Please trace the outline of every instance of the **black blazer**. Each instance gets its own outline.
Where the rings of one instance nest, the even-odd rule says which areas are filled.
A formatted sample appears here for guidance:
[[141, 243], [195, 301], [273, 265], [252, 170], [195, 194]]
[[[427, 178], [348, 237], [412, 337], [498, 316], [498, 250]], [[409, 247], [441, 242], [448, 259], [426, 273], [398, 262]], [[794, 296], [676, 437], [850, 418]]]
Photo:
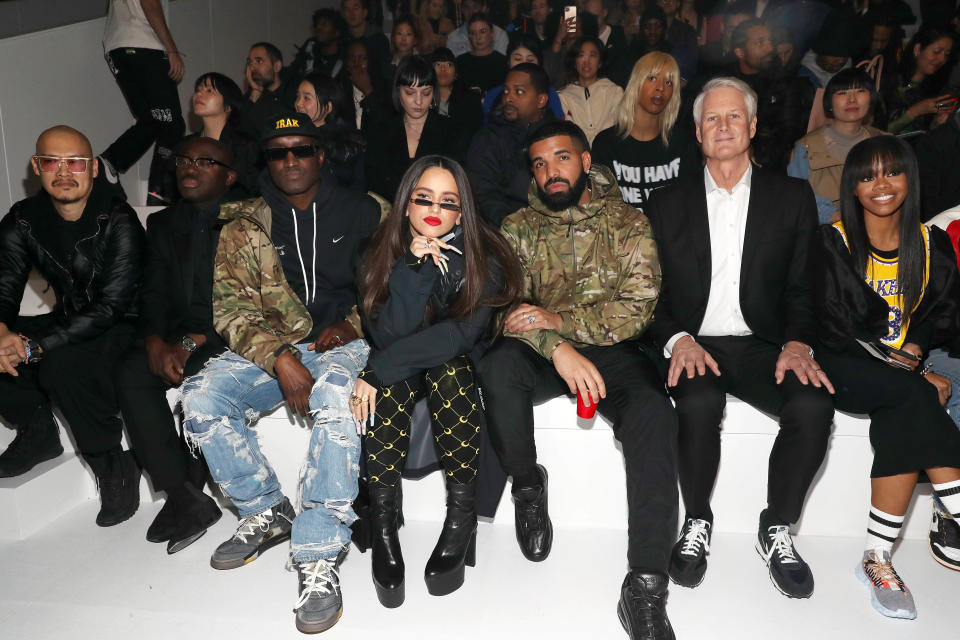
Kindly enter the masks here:
[[[818, 221], [813, 193], [806, 181], [788, 177], [754, 165], [745, 231], [740, 283], [740, 306], [748, 328], [761, 339], [777, 345], [793, 340], [813, 345], [817, 334], [814, 309], [807, 269], [808, 250]], [[676, 333], [683, 331], [696, 336], [703, 321], [711, 285], [711, 249], [703, 172], [696, 172], [670, 186], [654, 191], [644, 211], [651, 222], [658, 247], [663, 279], [659, 300], [649, 334], [660, 349]]]
[[[198, 259], [202, 251], [215, 252], [220, 227], [214, 224], [207, 237], [196, 234], [195, 211], [190, 203], [182, 201], [173, 206], [153, 214], [147, 218], [147, 237], [141, 305], [141, 332], [143, 336], [157, 335], [168, 342], [179, 340], [189, 329], [187, 325], [195, 282], [195, 269], [199, 268]], [[212, 307], [208, 324], [203, 333], [207, 339], [205, 345], [192, 357], [216, 355], [226, 346], [213, 327]], [[202, 238], [209, 240], [209, 246], [198, 246]]]
[[[409, 156], [402, 114], [397, 114], [384, 120], [364, 122], [364, 132], [368, 143], [365, 155], [365, 171], [368, 189], [392, 202], [402, 177], [413, 160]], [[462, 160], [462, 149], [459, 136], [454, 132], [451, 120], [431, 110], [427, 116], [414, 159], [433, 154], [441, 154], [458, 161]]]

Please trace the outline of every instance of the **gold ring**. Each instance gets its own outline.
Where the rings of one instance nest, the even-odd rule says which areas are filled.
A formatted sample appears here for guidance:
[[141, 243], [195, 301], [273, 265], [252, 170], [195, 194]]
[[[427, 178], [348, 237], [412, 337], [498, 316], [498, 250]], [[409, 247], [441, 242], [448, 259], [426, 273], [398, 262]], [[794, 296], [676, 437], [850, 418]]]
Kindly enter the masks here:
[[425, 241], [425, 246], [429, 246], [432, 244], [432, 240], [431, 238], [427, 238]]

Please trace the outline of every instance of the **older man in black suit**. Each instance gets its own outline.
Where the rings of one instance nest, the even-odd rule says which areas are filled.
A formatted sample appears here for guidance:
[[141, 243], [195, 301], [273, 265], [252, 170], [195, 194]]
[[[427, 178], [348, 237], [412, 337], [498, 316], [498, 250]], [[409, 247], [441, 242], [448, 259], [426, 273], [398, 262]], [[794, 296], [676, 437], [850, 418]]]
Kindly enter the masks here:
[[165, 396], [167, 389], [179, 386], [185, 376], [198, 372], [209, 358], [225, 350], [225, 344], [213, 329], [212, 303], [213, 263], [219, 232], [216, 222], [221, 202], [238, 175], [231, 167], [232, 157], [228, 149], [215, 140], [197, 136], [182, 143], [175, 156], [177, 186], [183, 199], [176, 205], [149, 216], [147, 226], [147, 247], [142, 295], [141, 333], [144, 339], [127, 356], [119, 368], [118, 398], [136, 455], [151, 478], [154, 488], [167, 493], [167, 500], [148, 529], [147, 541], [167, 543], [168, 554], [179, 551], [200, 537], [222, 514], [214, 502], [200, 490], [206, 472], [201, 463], [191, 460], [176, 431], [174, 419]]
[[778, 590], [791, 597], [808, 597], [813, 591], [813, 575], [794, 547], [787, 527], [800, 518], [804, 498], [825, 454], [833, 413], [830, 383], [814, 358], [815, 322], [806, 270], [808, 245], [817, 224], [815, 200], [808, 184], [752, 164], [749, 145], [756, 132], [756, 94], [742, 80], [720, 77], [707, 83], [694, 103], [694, 115], [706, 165], [702, 173], [656, 192], [647, 209], [658, 244], [663, 274], [661, 295], [649, 335], [669, 360], [667, 383], [679, 417], [679, 473], [681, 490], [687, 514], [682, 534], [671, 555], [670, 577], [679, 584], [694, 588], [704, 576], [713, 520], [709, 501], [720, 458], [720, 428], [727, 392], [780, 419], [780, 430], [770, 454], [767, 507], [761, 511], [757, 547]]

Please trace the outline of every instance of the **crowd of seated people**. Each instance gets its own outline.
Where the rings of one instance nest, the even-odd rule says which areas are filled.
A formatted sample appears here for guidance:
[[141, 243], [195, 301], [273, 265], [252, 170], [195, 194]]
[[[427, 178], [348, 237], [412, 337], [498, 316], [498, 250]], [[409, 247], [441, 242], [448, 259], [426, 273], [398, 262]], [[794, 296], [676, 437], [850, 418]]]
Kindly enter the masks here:
[[[792, 599], [811, 596], [815, 578], [790, 533], [827, 452], [834, 409], [869, 415], [873, 459], [865, 548], [856, 568], [875, 610], [889, 617], [916, 618], [914, 595], [893, 565], [893, 550], [917, 481], [930, 481], [935, 496], [929, 547], [938, 564], [960, 571], [960, 376], [960, 372], [960, 157], [957, 67], [960, 12], [950, 1], [915, 16], [904, 2], [858, 3], [645, 0], [395, 1], [386, 33], [380, 8], [365, 0], [315, 12], [308, 39], [288, 66], [275, 43], [251, 44], [241, 85], [217, 70], [197, 74], [189, 107], [200, 128], [184, 137], [176, 125], [157, 129], [170, 153], [154, 156], [150, 179], [170, 206], [149, 216], [145, 234], [114, 175], [130, 166], [134, 145], [123, 138], [98, 156], [84, 134], [63, 123], [40, 132], [29, 164], [43, 187], [0, 218], [0, 416], [18, 435], [0, 457], [0, 478], [20, 475], [63, 452], [51, 408], [58, 407], [99, 487], [98, 526], [117, 526], [138, 511], [141, 470], [166, 497], [145, 535], [174, 554], [197, 541], [222, 514], [203, 487], [211, 478], [238, 512], [237, 531], [211, 551], [213, 569], [233, 570], [287, 541], [297, 574], [296, 628], [310, 634], [331, 628], [343, 612], [338, 570], [351, 544], [370, 552], [372, 579], [383, 607], [399, 607], [405, 599], [405, 565], [399, 540], [403, 474], [416, 464], [445, 474], [446, 518], [423, 575], [430, 594], [444, 595], [459, 589], [476, 558], [478, 515], [493, 515], [509, 476], [518, 544], [530, 562], [549, 556], [554, 534], [548, 510], [548, 471], [537, 457], [532, 406], [561, 395], [609, 419], [624, 456], [628, 504], [628, 567], [616, 611], [629, 638], [674, 639], [667, 611], [668, 583], [695, 589], [706, 576], [714, 519], [710, 500], [720, 461], [720, 427], [728, 393], [777, 418], [780, 428], [769, 456], [768, 495], [758, 510], [756, 547], [777, 590]], [[281, 404], [313, 430], [298, 486], [282, 488], [251, 427], [256, 418]], [[21, 317], [19, 304], [32, 268], [50, 282], [57, 304], [47, 316]], [[172, 83], [185, 73], [180, 52], [139, 61], [118, 48], [107, 56], [120, 69], [166, 61]], [[179, 436], [165, 393], [179, 388], [184, 432]], [[429, 407], [425, 425], [412, 419], [419, 401]], [[175, 46], [165, 26], [156, 46]], [[125, 423], [132, 450], [120, 447]]]

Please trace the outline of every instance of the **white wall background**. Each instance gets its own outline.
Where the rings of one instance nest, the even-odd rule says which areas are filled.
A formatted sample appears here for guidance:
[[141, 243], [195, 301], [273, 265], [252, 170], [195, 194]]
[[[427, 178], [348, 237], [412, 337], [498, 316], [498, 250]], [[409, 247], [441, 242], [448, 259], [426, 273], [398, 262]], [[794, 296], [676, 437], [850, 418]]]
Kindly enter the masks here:
[[[0, 126], [0, 218], [13, 203], [38, 189], [28, 165], [38, 134], [49, 126], [61, 123], [75, 127], [90, 137], [95, 153], [100, 152], [134, 122], [121, 93], [105, 63], [101, 43], [105, 20], [101, 18], [0, 40]], [[292, 60], [296, 48], [310, 35], [310, 17], [315, 8], [339, 6], [339, 0], [175, 0], [169, 4], [168, 23], [180, 50], [185, 53], [186, 74], [179, 88], [185, 117], [189, 112], [189, 99], [196, 76], [216, 69], [242, 84], [243, 64], [250, 44], [259, 40], [271, 41], [283, 51], [285, 63]], [[121, 179], [133, 205], [145, 203], [144, 185], [149, 166], [150, 152]]]

